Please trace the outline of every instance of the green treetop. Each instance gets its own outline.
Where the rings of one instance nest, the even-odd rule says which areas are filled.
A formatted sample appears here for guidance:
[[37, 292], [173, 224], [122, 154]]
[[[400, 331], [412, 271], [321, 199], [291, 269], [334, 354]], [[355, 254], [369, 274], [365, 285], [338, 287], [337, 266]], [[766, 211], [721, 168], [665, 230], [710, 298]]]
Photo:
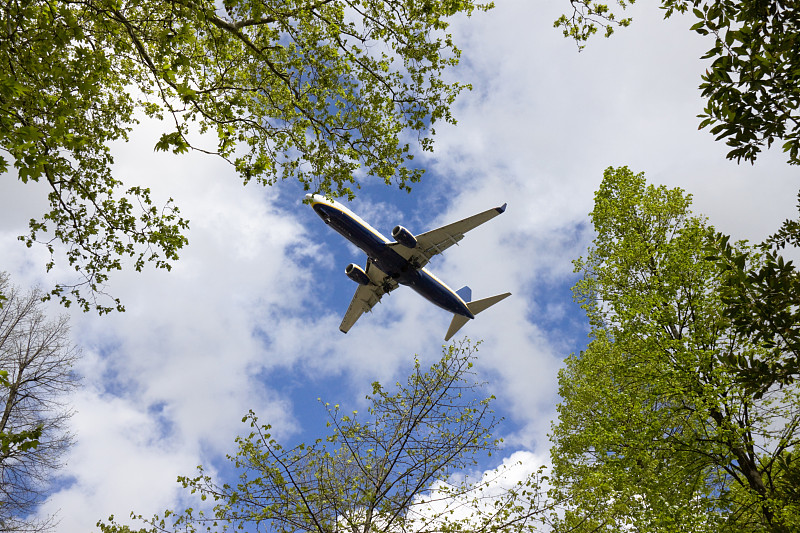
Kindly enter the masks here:
[[730, 361], [766, 356], [766, 348], [735, 328], [726, 313], [722, 286], [730, 272], [720, 272], [717, 263], [707, 258], [709, 228], [706, 221], [690, 214], [690, 197], [680, 190], [645, 185], [644, 177], [625, 168], [607, 169], [591, 215], [597, 236], [586, 257], [575, 262], [576, 270], [584, 275], [574, 289], [590, 320], [592, 340], [583, 354], [569, 357], [559, 376], [561, 402], [552, 435], [555, 494], [568, 503], [559, 530], [616, 531], [629, 527], [637, 531], [790, 531], [800, 527], [800, 500], [794, 483], [798, 478], [797, 447], [800, 442], [800, 391], [794, 382], [757, 391], [741, 380], [740, 369]]

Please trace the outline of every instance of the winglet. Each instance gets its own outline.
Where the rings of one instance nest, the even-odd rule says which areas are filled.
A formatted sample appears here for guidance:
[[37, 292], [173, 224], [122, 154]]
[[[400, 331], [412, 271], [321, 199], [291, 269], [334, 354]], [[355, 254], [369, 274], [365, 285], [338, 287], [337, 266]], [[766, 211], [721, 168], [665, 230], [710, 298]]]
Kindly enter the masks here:
[[501, 214], [506, 210], [507, 204], [508, 203], [504, 203], [502, 206], [498, 207], [495, 208], [497, 212]]

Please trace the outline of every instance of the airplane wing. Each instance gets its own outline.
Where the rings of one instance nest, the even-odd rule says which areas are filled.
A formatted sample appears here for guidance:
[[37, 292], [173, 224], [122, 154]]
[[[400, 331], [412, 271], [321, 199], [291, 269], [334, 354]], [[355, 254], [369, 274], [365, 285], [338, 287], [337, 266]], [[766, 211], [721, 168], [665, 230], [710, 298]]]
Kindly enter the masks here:
[[398, 287], [398, 283], [374, 265], [371, 260], [368, 260], [365, 271], [371, 282], [367, 285], [359, 285], [344, 316], [339, 328], [343, 333], [347, 333], [365, 311], [371, 311], [372, 307], [379, 302], [382, 296]]
[[412, 250], [398, 243], [389, 244], [394, 250], [406, 259], [411, 260], [417, 268], [422, 268], [429, 262], [432, 257], [442, 252], [462, 239], [467, 232], [490, 220], [505, 211], [507, 204], [494, 208], [439, 228], [415, 236], [418, 245]]

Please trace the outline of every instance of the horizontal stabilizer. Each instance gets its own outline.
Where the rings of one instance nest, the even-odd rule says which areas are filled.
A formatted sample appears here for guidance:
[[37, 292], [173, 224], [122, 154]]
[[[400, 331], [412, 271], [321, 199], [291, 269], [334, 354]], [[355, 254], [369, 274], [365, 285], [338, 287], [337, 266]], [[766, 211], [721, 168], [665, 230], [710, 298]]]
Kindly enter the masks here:
[[444, 340], [449, 341], [451, 337], [457, 333], [466, 323], [469, 319], [468, 317], [460, 315], [455, 314], [451, 323], [448, 330]]
[[[467, 303], [467, 306], [472, 314], [476, 315], [511, 295], [511, 292], [502, 294]], [[455, 314], [452, 320], [444, 340], [448, 341], [466, 324], [469, 319], [468, 317]]]
[[510, 292], [502, 294], [467, 303], [468, 309], [474, 314], [472, 315], [476, 315], [484, 310], [501, 301], [511, 295]]

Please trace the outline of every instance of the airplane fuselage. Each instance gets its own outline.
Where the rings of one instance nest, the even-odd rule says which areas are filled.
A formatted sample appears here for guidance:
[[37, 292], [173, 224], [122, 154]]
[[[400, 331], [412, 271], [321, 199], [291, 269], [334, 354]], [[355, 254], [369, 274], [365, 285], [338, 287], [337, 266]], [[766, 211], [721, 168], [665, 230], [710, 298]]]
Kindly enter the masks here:
[[452, 313], [470, 318], [474, 317], [464, 300], [449, 287], [424, 268], [418, 268], [391, 248], [392, 242], [344, 206], [316, 195], [308, 195], [314, 210], [326, 223], [360, 249], [368, 256], [375, 266], [400, 284], [409, 287], [434, 304]]

